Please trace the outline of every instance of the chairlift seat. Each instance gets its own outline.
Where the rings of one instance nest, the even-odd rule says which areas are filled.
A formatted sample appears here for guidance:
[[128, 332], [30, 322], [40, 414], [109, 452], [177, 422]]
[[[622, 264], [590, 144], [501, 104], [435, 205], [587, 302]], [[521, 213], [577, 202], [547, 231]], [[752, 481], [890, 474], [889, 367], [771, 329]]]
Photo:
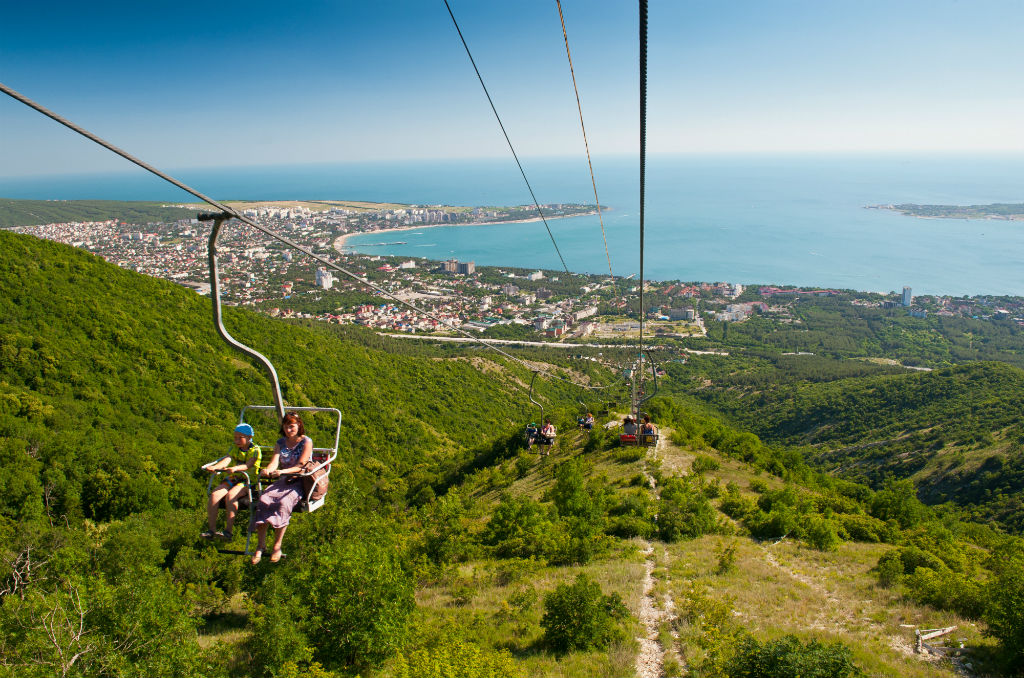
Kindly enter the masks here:
[[620, 434], [619, 439], [620, 445], [627, 446], [636, 446], [638, 443], [638, 439], [636, 435], [632, 434]]
[[[333, 447], [313, 448], [311, 459], [316, 463], [312, 470], [297, 477], [296, 480], [304, 476], [309, 476], [322, 468], [327, 472], [319, 482], [329, 478], [332, 465], [338, 454], [342, 416], [340, 410], [333, 408], [309, 407], [289, 407], [288, 412], [330, 413], [335, 417]], [[244, 551], [219, 549], [221, 553], [241, 555], [252, 555], [251, 541], [255, 530], [255, 505], [263, 488], [258, 478], [255, 484], [250, 483], [247, 499], [249, 514], [249, 520], [246, 535], [246, 547]], [[315, 486], [308, 491], [302, 486], [303, 497], [292, 512], [310, 513], [319, 509], [325, 504], [327, 493], [315, 501], [310, 498]], [[239, 423], [246, 423], [246, 414], [254, 411], [270, 412], [276, 414], [277, 408], [273, 406], [250, 405], [243, 408], [239, 418]], [[207, 491], [212, 490], [212, 484]]]

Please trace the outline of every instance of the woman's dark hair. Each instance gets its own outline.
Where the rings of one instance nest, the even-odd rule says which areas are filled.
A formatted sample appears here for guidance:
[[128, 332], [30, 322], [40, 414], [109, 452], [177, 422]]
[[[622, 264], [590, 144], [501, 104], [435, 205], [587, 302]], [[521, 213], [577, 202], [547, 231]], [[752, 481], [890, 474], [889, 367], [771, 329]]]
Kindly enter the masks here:
[[280, 435], [285, 436], [284, 427], [285, 423], [297, 423], [298, 427], [298, 434], [300, 437], [305, 436], [305, 432], [304, 425], [300, 416], [294, 412], [290, 412], [285, 414], [281, 421], [280, 431]]

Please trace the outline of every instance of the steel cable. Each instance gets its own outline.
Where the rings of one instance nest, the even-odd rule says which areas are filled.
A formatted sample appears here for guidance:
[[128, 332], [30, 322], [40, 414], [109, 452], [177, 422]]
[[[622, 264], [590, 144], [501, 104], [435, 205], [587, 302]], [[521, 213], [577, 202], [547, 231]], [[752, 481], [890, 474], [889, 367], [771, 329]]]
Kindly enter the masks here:
[[566, 273], [571, 275], [550, 227], [545, 217], [511, 141], [498, 113], [480, 72], [476, 65], [467, 43], [450, 7], [448, 0], [443, 0], [467, 54], [508, 145], [536, 207], [537, 212], [545, 227]]
[[563, 12], [560, 0], [556, 0], [566, 48], [567, 56], [580, 118], [582, 132], [595, 199], [606, 257], [608, 265], [609, 274], [613, 281], [613, 296], [615, 292], [614, 283], [614, 277], [602, 214], [589, 148], [584, 122], [581, 103], [575, 78]]
[[640, 315], [639, 353], [640, 386], [642, 391], [644, 376], [643, 361], [644, 357], [643, 348], [645, 313], [644, 302], [644, 263], [645, 229], [644, 217], [645, 213], [645, 180], [646, 134], [647, 78], [647, 51], [648, 9], [647, 0], [639, 0], [639, 31], [640, 53], [639, 73], [640, 85], [640, 196], [639, 219], [640, 254], [639, 269], [640, 289], [639, 293]]

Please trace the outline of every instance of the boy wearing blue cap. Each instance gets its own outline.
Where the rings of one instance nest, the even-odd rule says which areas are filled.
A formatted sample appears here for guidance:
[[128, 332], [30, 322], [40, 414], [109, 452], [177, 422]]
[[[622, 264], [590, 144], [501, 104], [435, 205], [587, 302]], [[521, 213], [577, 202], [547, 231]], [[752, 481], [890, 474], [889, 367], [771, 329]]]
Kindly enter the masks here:
[[[208, 531], [202, 533], [200, 537], [207, 538], [220, 537], [231, 540], [234, 520], [238, 507], [240, 497], [245, 494], [248, 483], [248, 477], [244, 472], [252, 470], [258, 475], [262, 459], [261, 448], [253, 442], [254, 431], [250, 424], [241, 423], [234, 430], [234, 442], [236, 449], [218, 461], [202, 467], [212, 473], [221, 472], [228, 474], [223, 481], [210, 494], [208, 505]], [[226, 518], [225, 531], [216, 533], [218, 506], [223, 499], [226, 510]]]

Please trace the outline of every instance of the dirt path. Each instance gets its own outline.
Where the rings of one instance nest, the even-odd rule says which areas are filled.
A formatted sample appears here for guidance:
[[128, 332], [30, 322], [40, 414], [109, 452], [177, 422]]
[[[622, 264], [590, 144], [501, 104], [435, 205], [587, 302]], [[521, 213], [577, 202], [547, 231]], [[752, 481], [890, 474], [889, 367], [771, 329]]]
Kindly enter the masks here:
[[[642, 585], [643, 594], [639, 612], [639, 620], [644, 630], [644, 637], [637, 637], [640, 647], [636, 662], [636, 675], [640, 678], [661, 678], [664, 674], [664, 660], [666, 652], [659, 639], [660, 625], [665, 621], [672, 622], [676, 619], [674, 603], [670, 594], [666, 593], [660, 607], [654, 594], [655, 580], [653, 573], [656, 566], [655, 547], [648, 541], [644, 539], [645, 573]], [[658, 498], [658, 489], [655, 479], [649, 472], [645, 461], [643, 473], [653, 494]], [[662, 444], [660, 439], [656, 447], [648, 450], [647, 460], [658, 459], [658, 451]], [[675, 655], [677, 650], [673, 647], [667, 649]], [[673, 630], [673, 638], [678, 636]]]

